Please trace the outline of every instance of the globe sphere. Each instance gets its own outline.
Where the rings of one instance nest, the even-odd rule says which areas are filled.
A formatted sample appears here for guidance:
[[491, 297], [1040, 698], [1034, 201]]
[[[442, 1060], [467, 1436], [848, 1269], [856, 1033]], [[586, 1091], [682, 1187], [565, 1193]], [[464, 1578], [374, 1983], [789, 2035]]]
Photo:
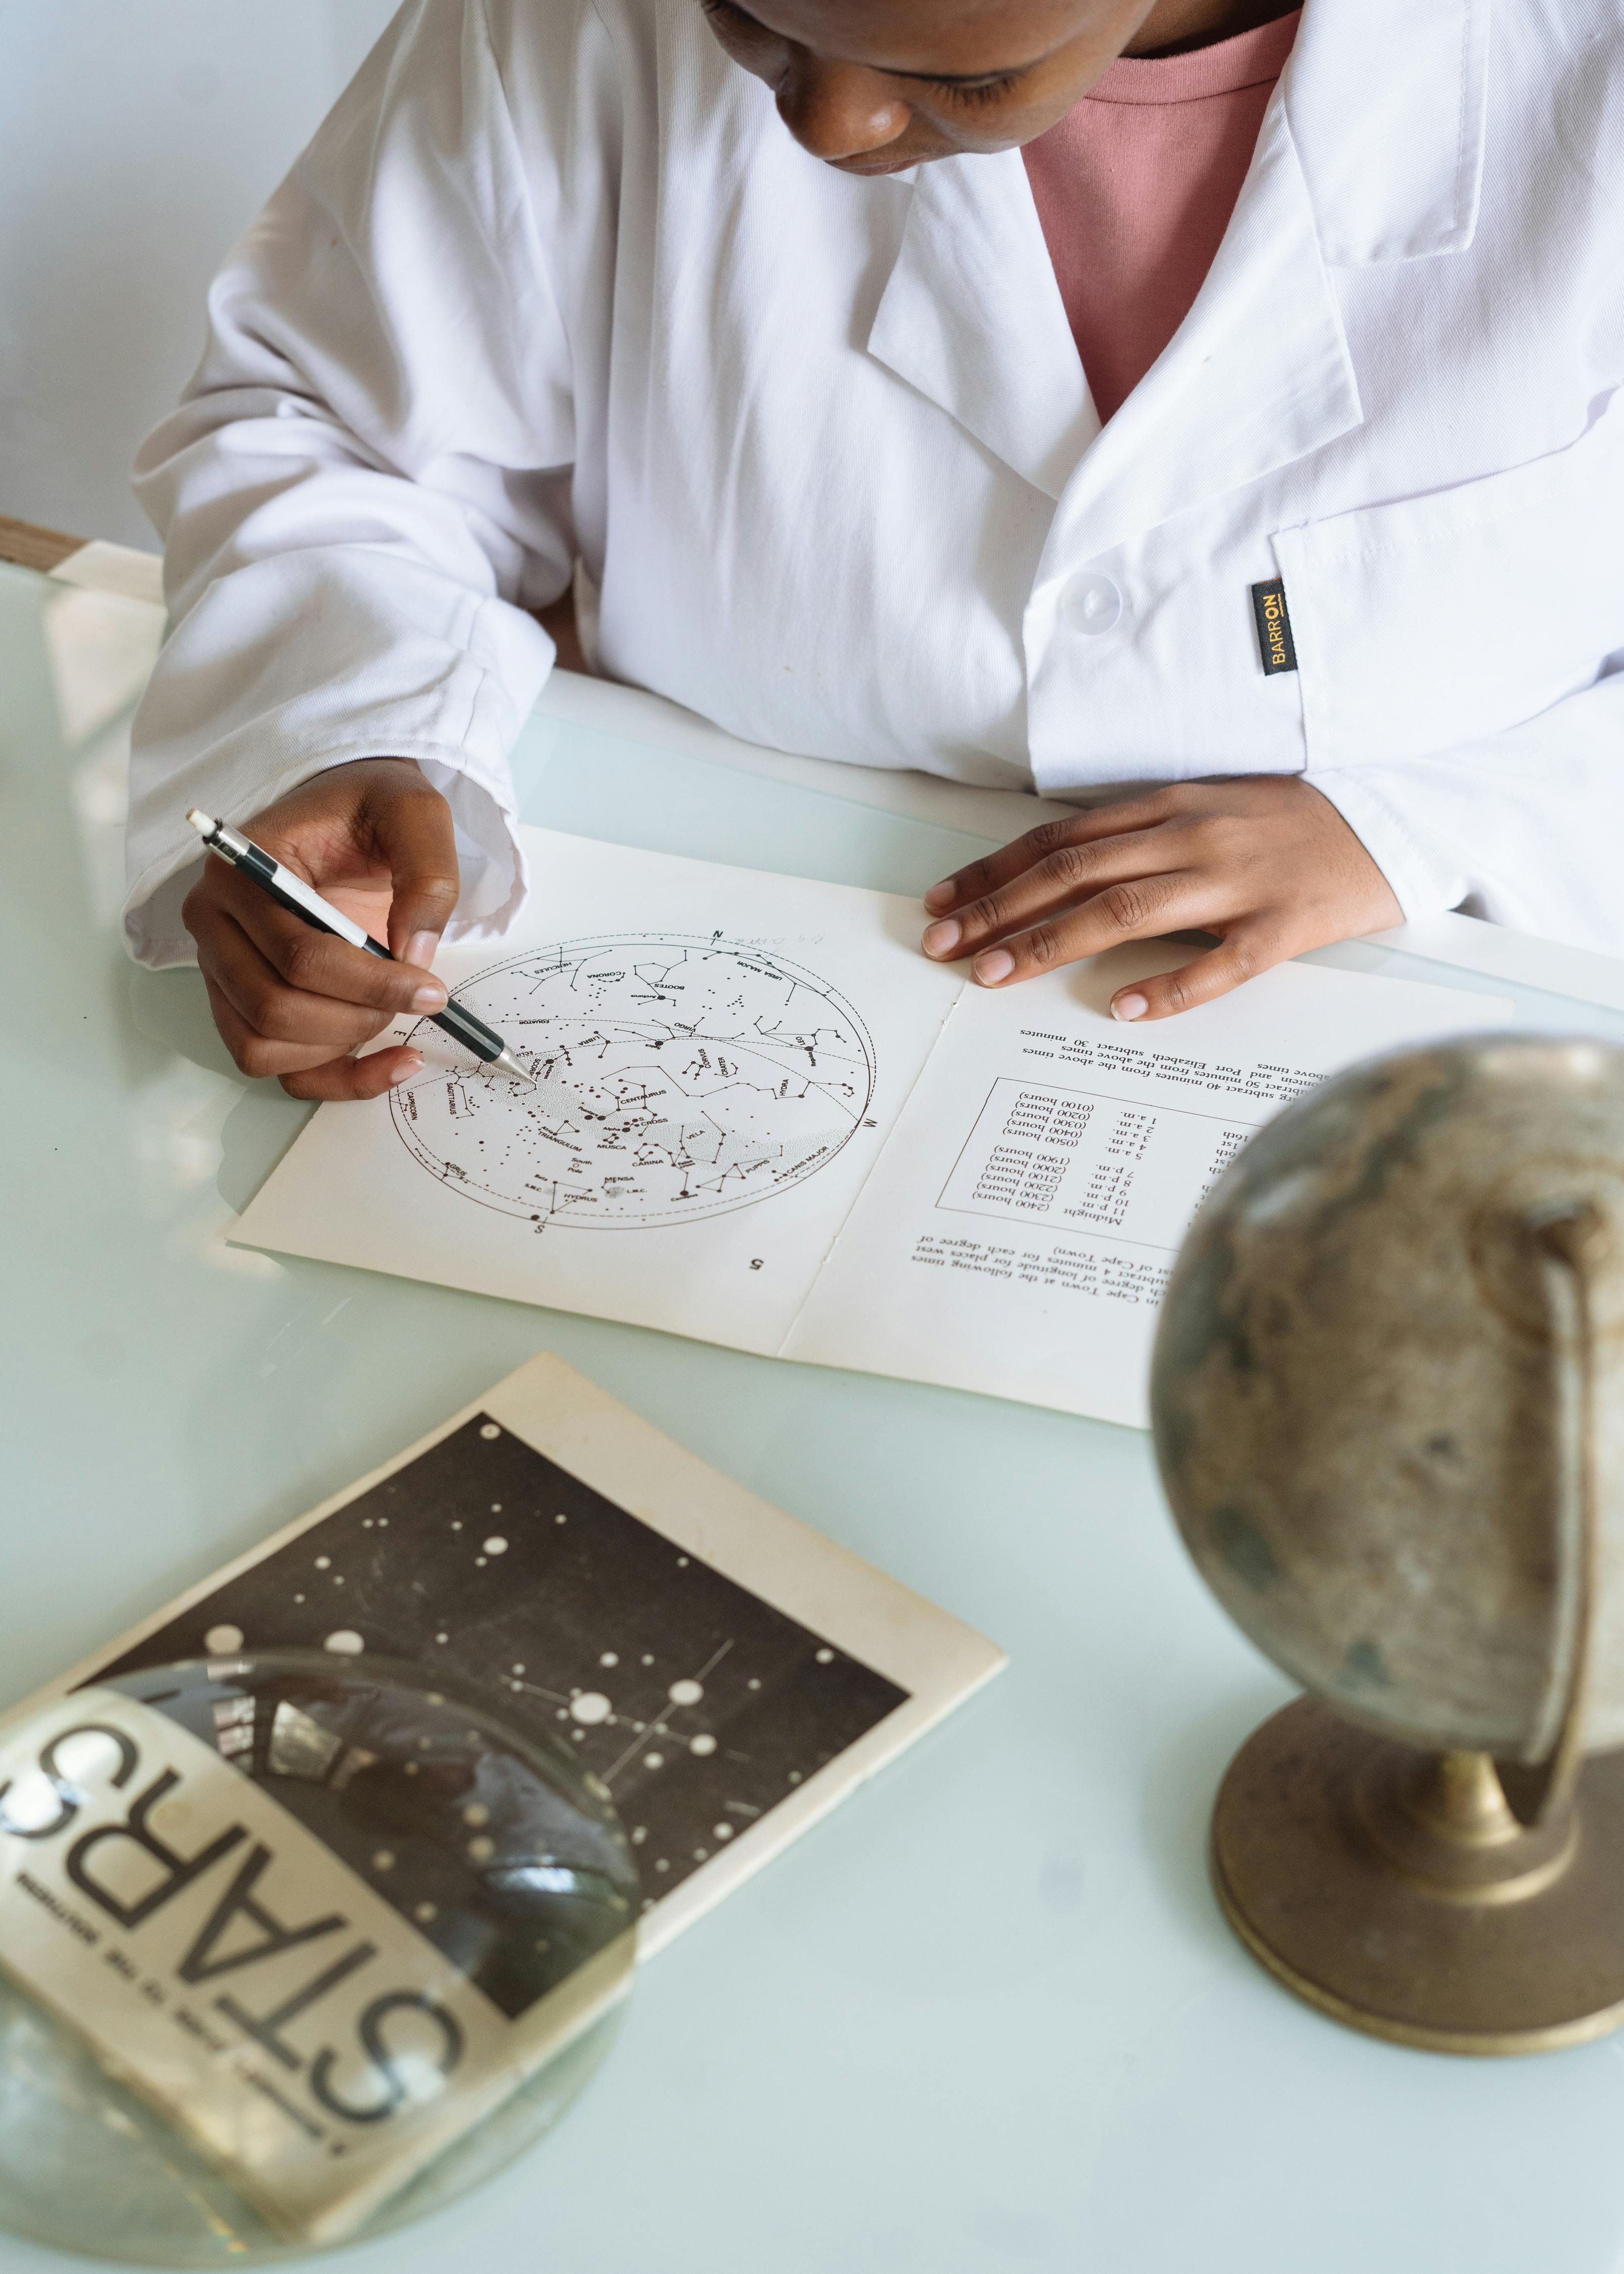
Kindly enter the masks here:
[[[1590, 1649], [1580, 1739], [1590, 1750], [1624, 1743], [1624, 1050], [1598, 1042], [1492, 1035], [1395, 1053], [1336, 1076], [1267, 1126], [1239, 1154], [1193, 1221], [1165, 1298], [1153, 1359], [1152, 1419], [1164, 1490], [1206, 1581], [1241, 1627], [1283, 1669], [1346, 1716], [1407, 1743], [1538, 1761], [1553, 1746], [1568, 1698], [1580, 1608], [1577, 1551], [1563, 1529], [1578, 1464], [1588, 1465], [1594, 1496]], [[1553, 1304], [1545, 1226], [1579, 1217], [1588, 1225], [1582, 1276], [1589, 1352]]]

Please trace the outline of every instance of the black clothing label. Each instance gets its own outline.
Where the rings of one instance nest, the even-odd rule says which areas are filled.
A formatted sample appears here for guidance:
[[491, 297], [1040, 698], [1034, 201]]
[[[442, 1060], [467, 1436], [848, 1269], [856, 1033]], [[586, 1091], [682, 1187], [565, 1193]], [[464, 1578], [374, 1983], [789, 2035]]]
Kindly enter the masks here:
[[1298, 667], [1282, 578], [1252, 584], [1250, 589], [1256, 624], [1262, 666], [1266, 675], [1296, 671]]

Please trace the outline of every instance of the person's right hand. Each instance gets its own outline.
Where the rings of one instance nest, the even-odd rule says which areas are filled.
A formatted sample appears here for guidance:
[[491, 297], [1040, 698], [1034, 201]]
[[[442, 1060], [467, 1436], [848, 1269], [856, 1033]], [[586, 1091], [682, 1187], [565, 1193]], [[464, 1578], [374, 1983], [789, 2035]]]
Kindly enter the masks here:
[[403, 959], [395, 966], [298, 920], [222, 859], [212, 855], [183, 907], [183, 921], [193, 937], [216, 1024], [238, 1067], [251, 1077], [278, 1076], [289, 1095], [302, 1099], [360, 1099], [377, 1096], [421, 1069], [418, 1052], [397, 1046], [356, 1058], [351, 1054], [402, 1013], [428, 1014], [443, 1008], [448, 990], [427, 971], [457, 898], [458, 875], [451, 809], [410, 759], [380, 757], [345, 764], [320, 773], [248, 820], [231, 823]]

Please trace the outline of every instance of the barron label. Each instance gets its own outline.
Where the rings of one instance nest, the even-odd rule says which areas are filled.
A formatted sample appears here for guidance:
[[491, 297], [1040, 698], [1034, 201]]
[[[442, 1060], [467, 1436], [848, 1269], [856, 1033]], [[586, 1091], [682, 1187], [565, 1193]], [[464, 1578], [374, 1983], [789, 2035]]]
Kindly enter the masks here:
[[1277, 578], [1252, 584], [1250, 588], [1263, 670], [1267, 675], [1297, 671], [1297, 662], [1282, 580]]

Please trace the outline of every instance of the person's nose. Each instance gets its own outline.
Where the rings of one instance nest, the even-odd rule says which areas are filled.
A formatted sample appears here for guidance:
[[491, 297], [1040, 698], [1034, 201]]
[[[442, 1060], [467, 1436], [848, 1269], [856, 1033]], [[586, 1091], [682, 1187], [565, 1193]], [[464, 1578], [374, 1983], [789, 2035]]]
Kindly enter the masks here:
[[795, 56], [776, 90], [778, 108], [784, 122], [801, 146], [820, 160], [834, 161], [880, 151], [903, 136], [909, 123], [909, 107], [888, 91], [883, 76], [862, 66], [832, 62], [803, 54]]

